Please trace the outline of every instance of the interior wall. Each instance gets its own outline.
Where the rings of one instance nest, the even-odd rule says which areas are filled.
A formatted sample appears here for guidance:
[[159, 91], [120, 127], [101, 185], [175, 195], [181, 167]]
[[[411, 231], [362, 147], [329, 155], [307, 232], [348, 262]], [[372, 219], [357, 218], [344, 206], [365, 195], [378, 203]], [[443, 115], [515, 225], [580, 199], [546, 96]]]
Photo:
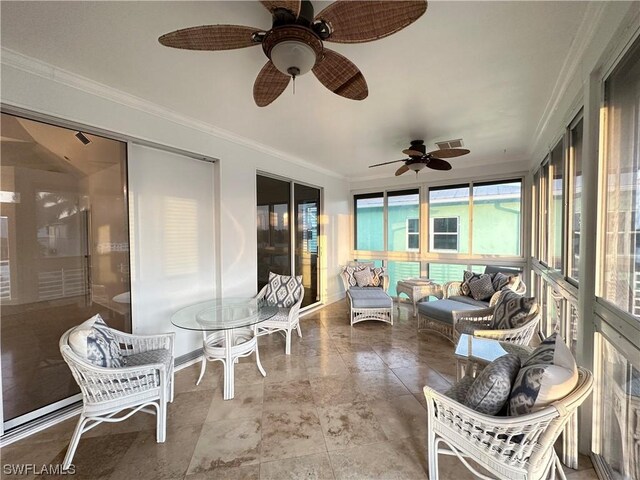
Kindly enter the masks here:
[[[322, 288], [322, 298], [326, 303], [338, 300], [344, 293], [338, 279], [338, 265], [347, 261], [349, 253], [349, 189], [347, 181], [300, 162], [293, 161], [279, 154], [251, 144], [228, 133], [183, 117], [142, 100], [28, 57], [21, 57], [19, 62], [6, 63], [2, 57], [0, 101], [5, 105], [124, 135], [160, 145], [218, 159], [218, 172], [219, 192], [216, 199], [220, 217], [218, 237], [219, 264], [218, 268], [219, 282], [218, 295], [251, 295], [256, 293], [257, 276], [256, 189], [256, 172], [261, 171], [286, 177], [323, 188], [324, 199], [321, 246], [324, 256], [322, 267], [326, 276]], [[134, 177], [128, 188], [135, 190], [137, 186]], [[136, 248], [142, 250], [148, 246], [140, 243]], [[136, 162], [135, 154], [129, 157], [130, 162]], [[133, 323], [135, 329], [136, 319], [134, 314]]]

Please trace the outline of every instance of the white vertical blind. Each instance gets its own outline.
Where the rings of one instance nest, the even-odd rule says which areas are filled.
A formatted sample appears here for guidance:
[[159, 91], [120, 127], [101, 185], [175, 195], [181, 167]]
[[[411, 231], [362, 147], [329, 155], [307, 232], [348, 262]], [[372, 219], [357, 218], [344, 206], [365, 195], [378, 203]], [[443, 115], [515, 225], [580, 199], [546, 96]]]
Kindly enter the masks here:
[[172, 313], [183, 306], [214, 297], [216, 293], [214, 266], [214, 165], [211, 163], [131, 143], [129, 150], [129, 193], [131, 257], [132, 319], [133, 332], [141, 334], [176, 331], [176, 357], [201, 347], [201, 334], [174, 328], [169, 321]]

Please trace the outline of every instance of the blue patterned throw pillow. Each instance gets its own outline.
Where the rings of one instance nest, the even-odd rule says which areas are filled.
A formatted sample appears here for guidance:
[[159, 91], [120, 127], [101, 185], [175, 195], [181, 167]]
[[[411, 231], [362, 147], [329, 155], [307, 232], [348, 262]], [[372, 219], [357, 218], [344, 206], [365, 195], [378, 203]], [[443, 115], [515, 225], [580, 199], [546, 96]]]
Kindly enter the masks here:
[[531, 297], [524, 297], [508, 289], [504, 289], [495, 305], [492, 328], [495, 329], [508, 329], [517, 328], [525, 324], [533, 308], [536, 304], [535, 298]]
[[275, 274], [270, 271], [268, 285], [265, 297], [269, 305], [285, 308], [290, 308], [299, 300], [302, 292], [302, 276], [287, 276]]
[[125, 360], [121, 352], [120, 346], [107, 325], [99, 314], [98, 314], [77, 327], [70, 333], [69, 340], [69, 344], [74, 352], [96, 366], [111, 368], [119, 368], [125, 366]]

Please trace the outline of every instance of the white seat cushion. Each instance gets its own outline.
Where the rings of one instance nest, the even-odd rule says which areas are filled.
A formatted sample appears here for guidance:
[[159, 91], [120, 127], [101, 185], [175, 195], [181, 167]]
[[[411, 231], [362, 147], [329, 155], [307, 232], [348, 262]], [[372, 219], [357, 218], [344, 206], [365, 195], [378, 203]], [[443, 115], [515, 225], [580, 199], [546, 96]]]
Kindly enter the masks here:
[[173, 359], [168, 349], [160, 349], [158, 350], [152, 350], [131, 355], [126, 358], [126, 367], [148, 365], [152, 364], [163, 363], [166, 367], [167, 371], [170, 369]]

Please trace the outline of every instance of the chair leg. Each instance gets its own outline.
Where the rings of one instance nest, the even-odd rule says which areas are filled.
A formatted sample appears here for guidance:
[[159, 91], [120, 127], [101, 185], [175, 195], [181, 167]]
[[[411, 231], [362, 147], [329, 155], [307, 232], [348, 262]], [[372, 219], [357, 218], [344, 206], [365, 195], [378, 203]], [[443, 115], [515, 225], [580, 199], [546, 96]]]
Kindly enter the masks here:
[[71, 464], [81, 436], [85, 425], [87, 423], [88, 419], [81, 414], [73, 434], [68, 448], [63, 462], [63, 470], [67, 470]]
[[301, 327], [300, 329], [300, 325], [298, 322], [297, 326], [297, 330], [299, 338], [302, 338]]
[[286, 347], [285, 351], [286, 355], [290, 355], [291, 349], [291, 333], [292, 333], [291, 329], [287, 329], [286, 332]]
[[553, 467], [552, 468], [552, 478], [555, 478], [555, 472], [557, 471], [559, 476], [562, 480], [566, 480], [566, 476], [563, 469], [562, 464], [556, 454], [555, 459], [555, 463]]
[[437, 444], [435, 436], [435, 432], [430, 428], [428, 428], [428, 454], [429, 458], [428, 462], [429, 474], [429, 480], [439, 480], [438, 471], [438, 459]]
[[199, 385], [204, 375], [206, 368], [206, 363], [207, 361], [206, 356], [203, 352], [201, 366], [201, 370], [200, 375], [196, 383], [196, 385]]
[[166, 400], [162, 394], [157, 405], [157, 430], [156, 435], [157, 439], [157, 443], [164, 443], [166, 439], [166, 433], [167, 411], [167, 404]]
[[259, 355], [259, 352], [257, 342], [256, 344], [255, 353], [257, 366], [263, 377], [266, 377], [266, 373], [263, 367], [262, 367]]

